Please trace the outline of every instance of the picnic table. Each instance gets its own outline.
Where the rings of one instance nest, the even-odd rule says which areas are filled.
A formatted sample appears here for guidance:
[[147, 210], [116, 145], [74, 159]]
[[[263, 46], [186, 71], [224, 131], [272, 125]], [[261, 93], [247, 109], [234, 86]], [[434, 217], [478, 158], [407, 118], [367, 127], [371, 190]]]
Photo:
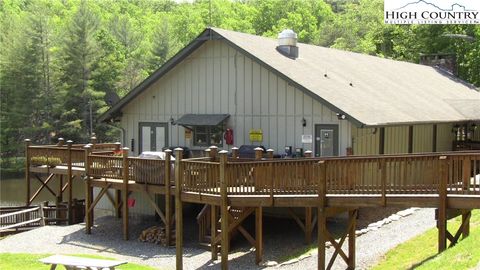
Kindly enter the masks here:
[[125, 261], [106, 260], [100, 259], [95, 259], [78, 257], [72, 256], [58, 255], [54, 255], [49, 257], [41, 259], [40, 260], [42, 263], [51, 265], [50, 270], [56, 269], [57, 265], [63, 265], [67, 270], [86, 269], [96, 270], [103, 269], [114, 269], [118, 266], [128, 263]]

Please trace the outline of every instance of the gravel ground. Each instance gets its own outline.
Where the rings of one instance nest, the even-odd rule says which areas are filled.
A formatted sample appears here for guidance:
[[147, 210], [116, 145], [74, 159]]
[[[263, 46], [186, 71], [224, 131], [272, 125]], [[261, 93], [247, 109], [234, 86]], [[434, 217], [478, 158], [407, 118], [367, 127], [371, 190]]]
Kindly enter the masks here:
[[[158, 245], [140, 242], [133, 236], [138, 236], [142, 230], [155, 224], [151, 221], [147, 222], [141, 222], [131, 219], [131, 241], [123, 241], [121, 233], [121, 221], [112, 217], [103, 217], [97, 219], [91, 235], [84, 234], [84, 224], [68, 226], [47, 226], [30, 231], [7, 237], [0, 241], [0, 252], [49, 253], [74, 254], [92, 254], [119, 259], [163, 269], [173, 269], [175, 265], [175, 247], [166, 248]], [[356, 259], [357, 269], [366, 269], [375, 264], [388, 250], [434, 226], [434, 211], [430, 209], [421, 209], [405, 217], [362, 235], [357, 238], [356, 247], [357, 251]], [[294, 221], [287, 219], [278, 219], [264, 217], [264, 262], [285, 262], [287, 256], [305, 248], [303, 234]], [[219, 261], [211, 263], [209, 251], [198, 248], [196, 226], [194, 220], [187, 217], [195, 217], [186, 213], [185, 217], [184, 252], [184, 269], [200, 269], [219, 268]], [[232, 243], [232, 250], [229, 254], [229, 265], [231, 269], [257, 269], [254, 263], [255, 259], [255, 252], [240, 235]], [[317, 269], [317, 253], [313, 252], [311, 256], [298, 260], [291, 261], [286, 264], [273, 266], [274, 268], [291, 269]], [[334, 234], [342, 230], [346, 225], [342, 219], [330, 220], [328, 226]], [[344, 269], [345, 265], [338, 258], [334, 269]], [[247, 220], [245, 227], [250, 232], [253, 228], [253, 220]], [[333, 248], [327, 248], [327, 261], [333, 253]]]

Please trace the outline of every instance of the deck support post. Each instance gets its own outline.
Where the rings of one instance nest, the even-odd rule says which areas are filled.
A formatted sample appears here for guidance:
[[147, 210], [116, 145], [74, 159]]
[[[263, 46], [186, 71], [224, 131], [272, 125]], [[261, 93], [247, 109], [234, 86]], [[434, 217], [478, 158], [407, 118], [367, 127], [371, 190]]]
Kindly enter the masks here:
[[89, 144], [84, 147], [85, 151], [85, 171], [86, 175], [85, 186], [85, 218], [86, 234], [91, 234], [92, 218], [91, 212], [92, 210], [93, 213], [93, 209], [90, 211], [90, 207], [92, 202], [92, 193], [90, 192], [91, 188], [91, 182], [89, 174], [89, 155], [91, 148]]
[[219, 152], [220, 158], [220, 170], [219, 174], [220, 178], [220, 183], [221, 205], [220, 209], [221, 215], [221, 269], [224, 270], [228, 269], [228, 263], [229, 241], [229, 216], [227, 190], [228, 186], [226, 177], [227, 151], [223, 150]]
[[358, 209], [354, 209], [348, 211], [349, 221], [348, 221], [350, 228], [349, 226], [348, 237], [348, 254], [349, 252], [348, 259], [348, 269], [355, 269], [356, 251], [356, 233], [355, 235], [356, 227], [356, 221], [358, 213]]
[[307, 245], [311, 244], [311, 237], [313, 224], [312, 223], [312, 207], [305, 207], [305, 241]]
[[255, 210], [255, 242], [256, 264], [258, 265], [262, 261], [263, 251], [263, 223], [262, 219], [263, 211], [262, 207], [257, 207]]
[[73, 182], [72, 175], [72, 153], [71, 149], [72, 147], [73, 141], [69, 140], [67, 142], [68, 151], [67, 158], [67, 176], [68, 188], [67, 186], [68, 192], [68, 203], [67, 207], [68, 219], [68, 223], [69, 225], [73, 223], [73, 212], [72, 212], [74, 208], [72, 204], [73, 198], [73, 190], [72, 186], [73, 186], [72, 180]]
[[29, 139], [25, 139], [25, 172], [26, 192], [26, 206], [29, 206], [30, 204], [30, 192], [31, 194], [30, 187], [31, 189], [30, 184], [30, 157], [29, 148], [31, 144], [31, 140]]
[[181, 190], [183, 179], [183, 173], [182, 162], [181, 162], [183, 154], [183, 148], [175, 148], [175, 155], [176, 158], [175, 163], [175, 214], [176, 220], [175, 224], [176, 228], [176, 270], [183, 270], [183, 213], [181, 195]]
[[326, 259], [325, 252], [326, 245], [325, 245], [327, 238], [326, 215], [325, 207], [326, 207], [326, 161], [320, 161], [317, 166], [318, 178], [318, 196], [319, 200], [318, 205], [317, 221], [318, 237], [318, 270], [325, 270]]
[[467, 209], [469, 210], [462, 210], [462, 237], [463, 239], [469, 236], [470, 228], [470, 224], [471, 210]]
[[122, 205], [121, 198], [122, 195], [121, 190], [116, 189], [115, 192], [115, 214], [116, 218], [121, 218], [121, 203]]
[[[63, 200], [63, 175], [59, 174], [61, 175], [57, 175], [58, 183], [58, 190], [56, 198], [56, 207], [57, 209], [56, 214], [56, 218], [59, 219], [61, 214], [60, 207]], [[61, 221], [57, 220], [56, 225], [61, 225]], [[67, 205], [67, 211], [71, 211], [70, 210]], [[69, 223], [70, 225], [70, 220]]]
[[171, 155], [172, 151], [170, 149], [166, 149], [168, 150], [165, 150], [165, 185], [165, 229], [166, 247], [170, 246], [171, 242], [171, 216], [172, 218], [171, 211]]
[[211, 233], [211, 255], [212, 261], [214, 261], [218, 259], [218, 246], [215, 240], [217, 235], [217, 225], [218, 221], [217, 216], [218, 218], [217, 211], [217, 206], [211, 204], [210, 209], [211, 218], [210, 222], [211, 226], [210, 225]]
[[122, 171], [123, 177], [123, 206], [122, 204], [123, 210], [122, 216], [123, 220], [123, 234], [124, 240], [129, 240], [129, 218], [128, 211], [129, 213], [128, 205], [129, 189], [128, 191], [129, 177], [129, 169], [128, 154], [129, 148], [126, 147], [122, 149], [123, 151], [123, 173]]
[[447, 231], [447, 192], [448, 170], [448, 161], [446, 156], [441, 156], [439, 159], [440, 170], [439, 177], [440, 177], [439, 182], [439, 191], [438, 189], [439, 199], [438, 218], [437, 222], [438, 234], [438, 252], [440, 253], [446, 249]]

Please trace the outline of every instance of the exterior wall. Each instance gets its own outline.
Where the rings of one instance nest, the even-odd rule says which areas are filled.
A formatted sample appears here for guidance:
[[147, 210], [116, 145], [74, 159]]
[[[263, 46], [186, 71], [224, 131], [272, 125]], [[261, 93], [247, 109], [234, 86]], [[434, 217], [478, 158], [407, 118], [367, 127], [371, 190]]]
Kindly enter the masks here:
[[[283, 154], [285, 146], [300, 147], [314, 151], [314, 144], [302, 144], [301, 135], [314, 135], [314, 124], [339, 124], [339, 155], [346, 155], [346, 147], [351, 147], [351, 124], [344, 120], [338, 120], [336, 114], [302, 91], [294, 87], [263, 66], [221, 41], [208, 41], [127, 105], [122, 112], [121, 124], [125, 131], [127, 146], [131, 147], [130, 142], [134, 139], [134, 150], [129, 155], [138, 155], [139, 143], [139, 122], [163, 122], [168, 123], [169, 146], [186, 146], [192, 149], [203, 149], [192, 145], [192, 140], [185, 139], [183, 127], [170, 124], [170, 118], [176, 120], [186, 113], [209, 114], [227, 113], [231, 115], [226, 123], [226, 127], [234, 130], [234, 147], [246, 144], [259, 144]], [[137, 202], [131, 213], [154, 214], [153, 210], [147, 202], [141, 202], [143, 195], [132, 193]], [[263, 133], [263, 143], [252, 143], [249, 139], [249, 129], [261, 129]], [[223, 149], [229, 150], [232, 146], [228, 146], [224, 143]], [[306, 119], [306, 127], [302, 126], [302, 118]]]
[[[357, 128], [353, 126], [352, 129], [352, 138], [354, 155], [374, 155], [379, 153], [379, 147], [380, 139], [378, 128]], [[396, 127], [385, 127], [385, 154], [393, 154], [408, 153], [408, 126], [400, 126]], [[426, 152], [433, 152], [433, 125], [413, 125], [413, 153]], [[451, 151], [454, 136], [452, 132], [452, 124], [437, 124], [437, 152]]]
[[359, 128], [352, 126], [352, 139], [353, 155], [375, 155], [379, 153], [379, 137], [380, 139], [379, 133], [380, 133], [378, 128]]
[[[283, 152], [284, 146], [302, 147], [306, 150], [314, 150], [314, 144], [301, 144], [301, 134], [314, 135], [314, 124], [339, 124], [339, 154], [344, 155], [351, 142], [351, 126], [349, 122], [337, 120], [336, 114], [300, 90], [292, 86], [272, 72], [221, 41], [209, 41], [131, 102], [124, 108], [121, 122], [126, 131], [126, 138], [129, 145], [132, 138], [135, 142], [135, 150], [131, 154], [138, 154], [139, 131], [138, 122], [170, 122], [171, 117], [176, 120], [186, 113], [213, 114], [227, 113], [231, 115], [226, 124], [226, 128], [232, 128], [234, 132], [234, 145], [257, 144]], [[169, 145], [181, 145], [196, 149], [190, 140], [185, 140], [183, 127], [169, 124]], [[264, 139], [262, 143], [250, 143], [249, 138], [249, 129], [262, 129]], [[306, 119], [307, 123], [306, 127], [302, 127], [302, 118]], [[224, 144], [224, 150], [232, 147]]]

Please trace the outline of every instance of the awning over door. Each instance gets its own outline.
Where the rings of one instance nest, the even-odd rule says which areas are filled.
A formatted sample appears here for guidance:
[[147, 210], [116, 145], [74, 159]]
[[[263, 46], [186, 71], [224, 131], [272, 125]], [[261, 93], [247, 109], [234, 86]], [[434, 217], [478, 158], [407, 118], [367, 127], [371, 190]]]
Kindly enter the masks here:
[[186, 126], [216, 126], [220, 124], [227, 119], [231, 115], [227, 114], [185, 114], [176, 121], [175, 123], [179, 125]]

